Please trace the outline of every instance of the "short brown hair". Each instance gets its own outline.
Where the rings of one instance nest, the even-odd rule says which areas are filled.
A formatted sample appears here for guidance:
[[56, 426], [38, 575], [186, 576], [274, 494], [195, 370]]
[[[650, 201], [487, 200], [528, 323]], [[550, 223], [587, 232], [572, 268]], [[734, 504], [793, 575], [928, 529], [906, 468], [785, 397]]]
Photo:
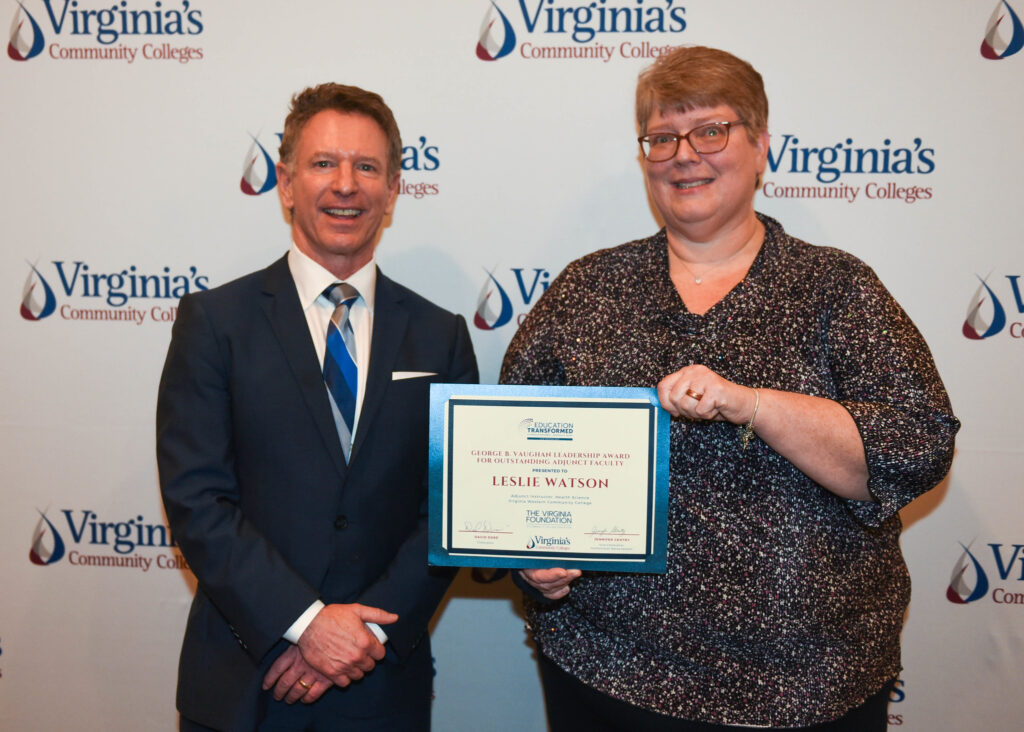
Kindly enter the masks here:
[[702, 46], [676, 47], [659, 58], [640, 74], [636, 94], [636, 115], [641, 134], [647, 134], [647, 124], [654, 111], [686, 111], [725, 104], [730, 106], [744, 122], [751, 140], [767, 129], [768, 104], [761, 75], [747, 62], [721, 50]]
[[308, 88], [293, 96], [289, 113], [286, 119], [279, 149], [280, 160], [287, 166], [292, 165], [296, 145], [303, 129], [310, 119], [321, 111], [332, 110], [344, 113], [363, 115], [375, 121], [385, 134], [388, 142], [388, 176], [392, 177], [400, 172], [402, 148], [400, 133], [392, 112], [380, 95], [357, 87], [331, 83], [326, 83]]

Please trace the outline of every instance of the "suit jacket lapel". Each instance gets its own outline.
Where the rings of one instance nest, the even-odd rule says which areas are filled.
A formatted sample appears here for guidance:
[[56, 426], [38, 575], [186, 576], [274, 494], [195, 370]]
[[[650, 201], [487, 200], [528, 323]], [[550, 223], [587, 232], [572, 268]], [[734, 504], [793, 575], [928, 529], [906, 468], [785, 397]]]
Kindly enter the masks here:
[[347, 476], [347, 468], [314, 346], [310, 338], [309, 330], [287, 262], [287, 258], [283, 257], [265, 270], [261, 305], [279, 342], [302, 394], [305, 403], [342, 480]]
[[374, 418], [379, 410], [384, 395], [391, 381], [393, 368], [408, 325], [408, 315], [401, 302], [401, 297], [391, 280], [383, 275], [378, 268], [375, 301], [375, 307], [369, 369], [364, 397], [355, 439], [350, 457], [350, 463], [355, 460], [370, 430]]

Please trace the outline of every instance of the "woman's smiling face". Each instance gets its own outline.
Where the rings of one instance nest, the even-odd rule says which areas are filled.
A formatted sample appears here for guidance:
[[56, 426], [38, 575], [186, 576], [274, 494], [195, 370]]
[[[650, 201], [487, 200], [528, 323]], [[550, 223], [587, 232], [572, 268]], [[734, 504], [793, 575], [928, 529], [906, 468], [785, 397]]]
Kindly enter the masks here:
[[[670, 233], [690, 241], [707, 241], [753, 216], [753, 201], [758, 177], [764, 170], [767, 160], [768, 132], [757, 134], [753, 142], [746, 127], [733, 126], [725, 149], [715, 153], [698, 154], [686, 140], [680, 140], [675, 156], [663, 162], [645, 161], [645, 173], [650, 194]], [[682, 135], [699, 126], [713, 122], [738, 122], [738, 115], [727, 105], [684, 111], [655, 111], [648, 120], [647, 135], [664, 132]]]

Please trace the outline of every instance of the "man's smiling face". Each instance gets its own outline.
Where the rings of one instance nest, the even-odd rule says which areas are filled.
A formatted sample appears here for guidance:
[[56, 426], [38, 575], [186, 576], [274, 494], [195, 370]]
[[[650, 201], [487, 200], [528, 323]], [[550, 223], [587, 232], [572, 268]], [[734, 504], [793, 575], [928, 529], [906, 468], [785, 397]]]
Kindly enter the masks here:
[[387, 170], [388, 140], [376, 121], [364, 115], [327, 110], [315, 114], [303, 128], [296, 147], [293, 160], [278, 162], [279, 194], [282, 204], [291, 211], [293, 239], [300, 250], [343, 280], [371, 260], [383, 218], [392, 213], [398, 190], [399, 172]]

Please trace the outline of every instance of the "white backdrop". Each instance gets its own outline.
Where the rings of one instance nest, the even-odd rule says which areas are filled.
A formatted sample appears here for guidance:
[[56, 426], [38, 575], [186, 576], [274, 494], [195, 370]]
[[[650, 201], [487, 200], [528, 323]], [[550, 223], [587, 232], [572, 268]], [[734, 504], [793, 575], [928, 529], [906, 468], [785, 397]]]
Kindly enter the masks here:
[[[658, 227], [645, 195], [635, 142], [632, 101], [636, 77], [658, 47], [681, 43], [719, 46], [751, 61], [767, 80], [773, 160], [756, 206], [808, 241], [845, 248], [871, 264], [924, 332], [963, 424], [951, 477], [905, 511], [904, 547], [915, 586], [904, 637], [904, 668], [889, 723], [910, 730], [1017, 730], [1022, 711], [1019, 659], [1024, 651], [1024, 553], [1020, 374], [1024, 341], [1021, 243], [1024, 143], [1016, 127], [1024, 112], [1024, 0], [865, 0], [855, 3], [651, 0], [414, 0], [313, 2], [24, 0], [0, 5], [12, 23], [7, 58], [0, 58], [4, 151], [2, 272], [0, 450], [4, 510], [0, 514], [0, 728], [7, 730], [174, 730], [174, 669], [193, 582], [165, 540], [153, 453], [154, 396], [178, 295], [263, 267], [284, 252], [289, 240], [274, 190], [246, 196], [266, 183], [265, 149], [273, 162], [290, 94], [328, 79], [377, 90], [395, 110], [405, 143], [405, 192], [377, 253], [384, 272], [472, 321], [487, 291], [493, 309], [472, 332], [484, 382], [492, 382], [517, 321], [567, 262], [589, 251], [649, 234]], [[539, 684], [511, 583], [475, 581], [465, 569], [435, 620], [436, 730], [544, 730]], [[643, 30], [624, 30], [639, 12]]]

